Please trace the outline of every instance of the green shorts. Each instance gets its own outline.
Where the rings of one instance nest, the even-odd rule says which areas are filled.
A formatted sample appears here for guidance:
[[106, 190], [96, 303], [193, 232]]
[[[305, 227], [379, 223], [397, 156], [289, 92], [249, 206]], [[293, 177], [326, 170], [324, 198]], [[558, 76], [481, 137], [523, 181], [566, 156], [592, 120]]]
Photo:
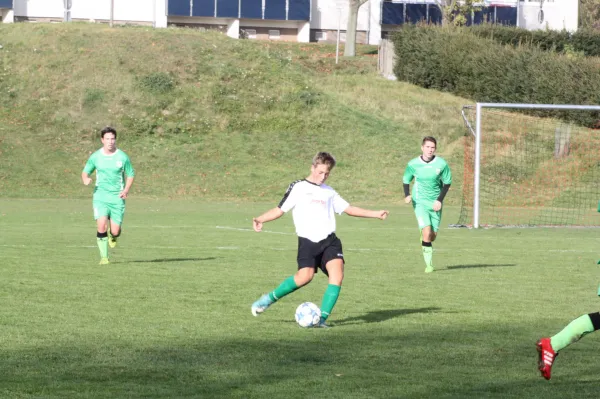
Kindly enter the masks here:
[[420, 230], [430, 225], [432, 229], [435, 233], [439, 230], [442, 214], [442, 210], [436, 212], [432, 210], [433, 203], [419, 203], [415, 204], [413, 201], [413, 206], [419, 227]]
[[123, 221], [125, 210], [125, 200], [120, 203], [108, 202], [98, 200], [94, 200], [93, 205], [94, 219], [96, 220], [102, 217], [110, 218], [111, 221], [121, 226]]

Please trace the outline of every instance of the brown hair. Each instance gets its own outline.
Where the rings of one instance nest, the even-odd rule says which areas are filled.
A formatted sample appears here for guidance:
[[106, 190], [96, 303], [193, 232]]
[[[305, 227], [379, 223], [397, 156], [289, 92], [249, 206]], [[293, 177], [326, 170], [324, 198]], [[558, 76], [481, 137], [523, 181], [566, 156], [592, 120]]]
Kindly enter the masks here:
[[437, 148], [437, 142], [435, 138], [431, 136], [425, 136], [422, 141], [422, 145], [429, 141], [430, 142], [434, 143], [434, 144]]
[[334, 157], [330, 153], [326, 152], [318, 152], [313, 158], [312, 165], [315, 166], [322, 164], [329, 166], [329, 170], [333, 169], [336, 164], [336, 161]]
[[117, 136], [117, 133], [115, 129], [109, 126], [103, 128], [100, 133], [102, 139], [106, 133], [110, 133], [114, 134], [116, 140]]

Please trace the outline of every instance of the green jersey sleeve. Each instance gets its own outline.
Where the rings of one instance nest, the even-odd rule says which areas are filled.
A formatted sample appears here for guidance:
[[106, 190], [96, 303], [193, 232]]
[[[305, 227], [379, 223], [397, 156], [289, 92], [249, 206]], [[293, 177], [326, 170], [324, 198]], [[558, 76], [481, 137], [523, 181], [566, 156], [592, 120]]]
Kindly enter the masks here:
[[441, 179], [442, 183], [446, 185], [450, 185], [452, 182], [452, 174], [450, 168], [447, 163], [446, 163], [441, 173]]
[[86, 174], [91, 175], [96, 169], [96, 163], [95, 161], [96, 157], [96, 153], [93, 153], [89, 158], [86, 163], [83, 170]]
[[127, 155], [124, 161], [124, 170], [123, 168], [125, 175], [129, 178], [131, 178], [135, 176], [135, 171], [128, 156]]
[[414, 169], [410, 163], [409, 163], [406, 168], [403, 177], [403, 184], [410, 184], [414, 177]]

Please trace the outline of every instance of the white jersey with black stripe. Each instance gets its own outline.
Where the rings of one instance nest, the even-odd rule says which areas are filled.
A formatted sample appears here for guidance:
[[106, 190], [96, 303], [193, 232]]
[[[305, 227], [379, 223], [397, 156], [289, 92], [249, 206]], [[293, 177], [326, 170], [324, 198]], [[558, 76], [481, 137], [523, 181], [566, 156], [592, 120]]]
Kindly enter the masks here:
[[319, 242], [334, 232], [336, 228], [335, 213], [341, 214], [346, 210], [349, 205], [333, 188], [324, 184], [318, 185], [303, 179], [291, 183], [278, 206], [283, 212], [287, 212], [293, 209], [293, 219], [295, 226], [297, 235], [308, 239], [314, 242]]

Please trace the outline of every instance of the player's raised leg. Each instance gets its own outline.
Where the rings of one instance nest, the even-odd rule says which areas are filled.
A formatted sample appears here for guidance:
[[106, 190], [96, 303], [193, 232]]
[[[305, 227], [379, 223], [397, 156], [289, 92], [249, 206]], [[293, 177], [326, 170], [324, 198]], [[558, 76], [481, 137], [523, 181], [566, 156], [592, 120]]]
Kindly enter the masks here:
[[279, 286], [269, 293], [262, 296], [252, 304], [251, 311], [254, 316], [257, 316], [265, 311], [271, 305], [285, 296], [295, 291], [299, 288], [309, 283], [314, 276], [315, 271], [313, 267], [304, 267], [299, 269], [296, 274], [285, 279]]
[[121, 234], [121, 228], [123, 220], [125, 209], [125, 205], [121, 203], [119, 204], [112, 204], [110, 207], [110, 217], [108, 220], [108, 244], [110, 248], [115, 248], [117, 244], [117, 239]]
[[580, 340], [583, 336], [600, 329], [600, 312], [583, 315], [572, 321], [562, 330], [557, 334], [549, 338], [542, 338], [537, 343], [537, 349], [539, 353], [538, 363], [538, 367], [543, 377], [548, 380], [551, 378], [551, 372], [554, 360], [560, 351], [570, 345]]

